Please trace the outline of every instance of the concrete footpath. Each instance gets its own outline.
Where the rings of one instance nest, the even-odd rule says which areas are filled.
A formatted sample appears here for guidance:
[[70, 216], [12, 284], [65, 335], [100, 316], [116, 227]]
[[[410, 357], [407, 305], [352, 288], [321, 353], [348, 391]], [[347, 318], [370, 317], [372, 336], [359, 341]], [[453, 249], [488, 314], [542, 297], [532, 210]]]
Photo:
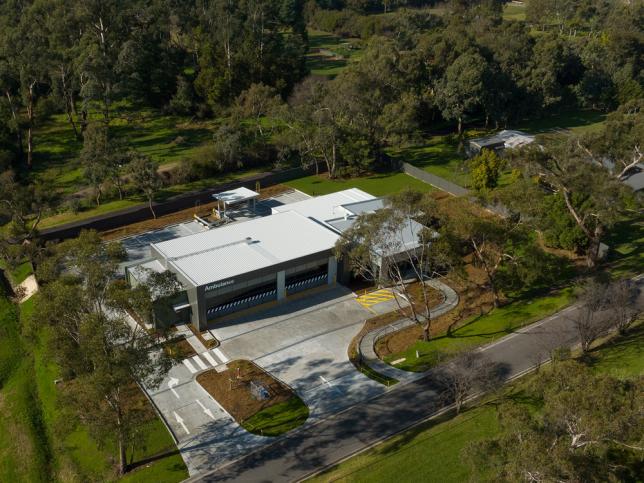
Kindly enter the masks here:
[[[398, 369], [382, 361], [377, 355], [375, 351], [375, 345], [379, 339], [387, 335], [401, 330], [415, 324], [415, 322], [406, 318], [397, 321], [382, 328], [373, 330], [364, 335], [360, 341], [359, 347], [363, 363], [368, 365], [377, 372], [381, 374], [405, 382], [409, 382], [426, 376], [422, 373], [415, 373]], [[459, 301], [458, 294], [449, 286], [435, 279], [431, 279], [424, 283], [441, 292], [444, 300], [430, 312], [433, 318], [438, 317], [457, 307]]]
[[[271, 445], [262, 448], [224, 467], [212, 467], [210, 473], [204, 473], [188, 481], [236, 481], [245, 482], [268, 481], [275, 482], [300, 480], [321, 469], [331, 465], [430, 417], [445, 407], [433, 371], [429, 371], [424, 378], [410, 382], [396, 385], [395, 389], [346, 410], [315, 425], [293, 433]], [[574, 317], [579, 308], [572, 306], [559, 313], [523, 329], [481, 349], [490, 360], [503, 368], [504, 377], [508, 380], [525, 372], [544, 360], [556, 347], [571, 346], [577, 343], [578, 339], [574, 326]], [[644, 298], [640, 285], [640, 292], [635, 306], [641, 311], [644, 307]]]

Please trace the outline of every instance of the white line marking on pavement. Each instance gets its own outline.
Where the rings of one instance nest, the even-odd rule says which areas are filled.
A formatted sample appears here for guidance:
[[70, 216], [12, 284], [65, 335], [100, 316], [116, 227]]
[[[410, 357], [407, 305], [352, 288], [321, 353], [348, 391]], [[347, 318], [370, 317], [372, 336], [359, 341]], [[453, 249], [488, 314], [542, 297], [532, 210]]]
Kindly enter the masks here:
[[202, 408], [203, 412], [207, 415], [212, 419], [214, 420], [215, 418], [212, 412], [209, 408], [207, 408], [197, 399], [196, 401], [198, 405]]
[[179, 399], [180, 399], [180, 396], [179, 395], [174, 388], [174, 386], [176, 386], [178, 384], [179, 380], [173, 377], [168, 381], [168, 386], [172, 393]]
[[197, 372], [197, 368], [196, 370], [192, 364], [191, 364], [189, 360], [185, 359], [184, 361], [183, 359], [183, 364], [187, 367], [189, 371], [193, 374]]
[[207, 352], [205, 352], [201, 354], [213, 367], [216, 367], [218, 365], [219, 365], [215, 359]]
[[212, 351], [224, 364], [228, 362], [229, 360], [218, 347], [212, 350]]
[[334, 385], [332, 384], [322, 376], [319, 376], [322, 381], [331, 389], [335, 390], [337, 393], [342, 394], [340, 390]]
[[203, 370], [207, 369], [207, 367], [205, 364], [198, 355], [192, 357], [192, 360]]
[[173, 413], [178, 424], [180, 424], [186, 433], [187, 435], [188, 433], [189, 436], [190, 432], [185, 424], [183, 419], [174, 411], [173, 412]]

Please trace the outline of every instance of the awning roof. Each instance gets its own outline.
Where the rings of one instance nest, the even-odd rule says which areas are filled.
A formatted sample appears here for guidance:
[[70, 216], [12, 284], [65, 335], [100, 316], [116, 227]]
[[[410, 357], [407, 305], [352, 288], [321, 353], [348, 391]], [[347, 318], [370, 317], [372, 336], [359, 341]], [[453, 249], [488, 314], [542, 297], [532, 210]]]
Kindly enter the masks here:
[[212, 195], [214, 199], [222, 201], [227, 205], [232, 205], [246, 201], [247, 201], [259, 198], [259, 193], [249, 189], [242, 187], [236, 189], [223, 192]]

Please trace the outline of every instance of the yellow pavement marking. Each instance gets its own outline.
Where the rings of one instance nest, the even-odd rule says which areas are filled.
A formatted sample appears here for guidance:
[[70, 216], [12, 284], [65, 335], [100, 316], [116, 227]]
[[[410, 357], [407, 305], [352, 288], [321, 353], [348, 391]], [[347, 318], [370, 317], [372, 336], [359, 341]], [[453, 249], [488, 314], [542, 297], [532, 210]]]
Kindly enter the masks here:
[[356, 301], [365, 308], [369, 309], [370, 307], [379, 303], [388, 301], [394, 299], [394, 294], [390, 290], [386, 289], [381, 289], [373, 292], [367, 293], [363, 295], [356, 297]]

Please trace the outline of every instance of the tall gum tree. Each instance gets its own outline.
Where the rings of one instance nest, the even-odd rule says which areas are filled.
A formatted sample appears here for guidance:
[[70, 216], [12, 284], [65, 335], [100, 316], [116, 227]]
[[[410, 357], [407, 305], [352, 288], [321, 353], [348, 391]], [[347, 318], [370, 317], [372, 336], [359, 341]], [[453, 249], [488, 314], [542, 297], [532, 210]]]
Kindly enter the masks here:
[[[452, 242], [453, 238], [446, 232], [439, 234], [432, 228], [428, 228], [435, 221], [436, 205], [430, 195], [409, 190], [391, 196], [387, 201], [384, 209], [358, 216], [352, 227], [343, 234], [336, 248], [337, 256], [345, 259], [355, 274], [379, 286], [390, 287], [400, 310], [407, 318], [420, 326], [425, 340], [430, 340], [433, 317], [434, 300], [431, 293], [434, 289], [425, 283], [426, 279], [457, 268], [460, 262], [457, 252]], [[410, 221], [419, 222], [422, 228], [416, 232]], [[412, 283], [415, 279], [418, 289], [414, 291]], [[416, 234], [416, 245], [409, 240]]]

